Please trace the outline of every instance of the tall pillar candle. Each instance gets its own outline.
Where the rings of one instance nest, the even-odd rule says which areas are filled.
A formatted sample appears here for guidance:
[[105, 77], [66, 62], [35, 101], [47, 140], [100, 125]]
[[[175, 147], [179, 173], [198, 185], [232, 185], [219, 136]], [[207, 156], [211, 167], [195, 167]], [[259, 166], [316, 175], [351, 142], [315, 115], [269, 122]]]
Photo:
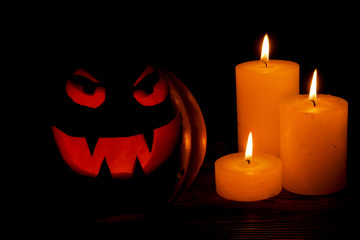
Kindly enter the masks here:
[[247, 139], [247, 135], [251, 130], [257, 138], [255, 143], [259, 151], [279, 156], [280, 147], [279, 144], [279, 105], [281, 100], [286, 97], [299, 94], [299, 65], [295, 62], [280, 60], [268, 60], [268, 54], [262, 54], [262, 61], [251, 61], [236, 65], [236, 83], [237, 105], [238, 137], [238, 141], [239, 151], [244, 151]]
[[280, 154], [283, 164], [283, 187], [289, 191], [300, 194], [311, 195], [322, 195], [336, 192], [342, 189], [346, 183], [347, 136], [348, 110], [348, 103], [343, 99], [334, 96], [321, 94], [312, 98], [307, 95], [300, 95], [287, 98], [283, 100], [280, 106]]

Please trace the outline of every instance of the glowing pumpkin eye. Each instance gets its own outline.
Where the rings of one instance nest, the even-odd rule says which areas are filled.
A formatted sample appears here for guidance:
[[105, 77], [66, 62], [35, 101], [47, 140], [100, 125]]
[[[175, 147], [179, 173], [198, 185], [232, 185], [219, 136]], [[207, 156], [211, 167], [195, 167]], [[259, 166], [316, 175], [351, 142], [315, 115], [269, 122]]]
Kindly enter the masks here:
[[86, 71], [82, 69], [78, 69], [72, 74], [71, 78], [67, 81], [66, 86], [66, 93], [75, 103], [92, 108], [96, 108], [100, 106], [105, 100], [105, 89], [97, 79], [93, 77]]
[[148, 68], [144, 71], [149, 73], [143, 77], [143, 73], [134, 85], [133, 95], [138, 102], [144, 106], [154, 106], [161, 103], [165, 100], [168, 95], [169, 88], [164, 78], [159, 75], [159, 73], [151, 69]]

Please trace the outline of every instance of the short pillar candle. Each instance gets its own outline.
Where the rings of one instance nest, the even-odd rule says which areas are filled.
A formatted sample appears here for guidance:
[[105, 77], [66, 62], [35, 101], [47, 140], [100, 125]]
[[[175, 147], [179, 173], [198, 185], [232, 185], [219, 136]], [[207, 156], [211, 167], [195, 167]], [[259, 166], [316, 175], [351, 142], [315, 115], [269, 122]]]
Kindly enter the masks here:
[[[265, 153], [254, 152], [252, 155], [252, 136], [250, 132], [246, 152], [234, 153], [222, 157], [215, 162], [215, 172], [216, 192], [221, 196], [229, 200], [242, 201], [254, 201], [266, 199], [278, 195], [282, 189], [282, 179], [281, 162], [278, 157]], [[251, 150], [249, 150], [249, 144], [251, 140]]]

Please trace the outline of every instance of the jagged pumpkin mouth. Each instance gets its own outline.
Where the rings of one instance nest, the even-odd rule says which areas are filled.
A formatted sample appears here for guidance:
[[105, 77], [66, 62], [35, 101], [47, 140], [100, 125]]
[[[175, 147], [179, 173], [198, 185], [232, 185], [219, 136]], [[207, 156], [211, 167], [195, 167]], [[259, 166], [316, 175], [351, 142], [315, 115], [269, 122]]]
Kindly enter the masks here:
[[164, 163], [174, 151], [179, 141], [181, 129], [181, 115], [179, 112], [175, 118], [165, 125], [144, 133], [131, 136], [121, 137], [100, 137], [95, 139], [92, 144], [86, 137], [70, 136], [55, 126], [52, 126], [52, 131], [59, 150], [62, 157], [69, 167], [75, 172], [81, 175], [92, 177], [98, 177], [101, 168], [107, 167], [110, 173], [112, 178], [130, 178], [134, 176], [135, 166], [140, 165], [145, 175], [148, 175]]

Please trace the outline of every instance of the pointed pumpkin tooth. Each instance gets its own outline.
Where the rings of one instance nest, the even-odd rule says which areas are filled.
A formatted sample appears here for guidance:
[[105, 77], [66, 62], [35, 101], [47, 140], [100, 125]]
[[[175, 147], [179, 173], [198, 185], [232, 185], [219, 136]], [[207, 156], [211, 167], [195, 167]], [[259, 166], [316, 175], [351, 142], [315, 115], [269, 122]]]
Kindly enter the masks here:
[[100, 168], [99, 172], [97, 176], [100, 179], [111, 179], [112, 177], [112, 175], [108, 165], [106, 161], [106, 159], [105, 157]]
[[138, 178], [145, 177], [146, 175], [144, 171], [138, 158], [136, 156], [136, 160], [135, 162], [133, 174], [132, 176]]
[[150, 129], [152, 130], [148, 130], [144, 131], [144, 133], [143, 134], [149, 150], [149, 152], [152, 152], [153, 141], [154, 135], [154, 130]]
[[87, 136], [85, 137], [89, 150], [91, 155], [93, 155], [96, 145], [98, 141], [99, 137], [91, 136]]

